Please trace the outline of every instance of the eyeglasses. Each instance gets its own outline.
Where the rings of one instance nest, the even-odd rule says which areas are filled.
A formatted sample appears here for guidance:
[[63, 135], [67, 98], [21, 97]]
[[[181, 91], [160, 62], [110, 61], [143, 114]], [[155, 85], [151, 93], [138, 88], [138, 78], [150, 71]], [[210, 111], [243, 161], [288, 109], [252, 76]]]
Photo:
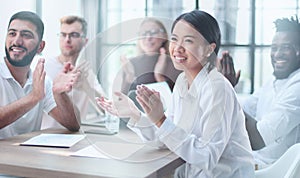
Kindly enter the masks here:
[[67, 37], [69, 37], [71, 39], [76, 39], [84, 37], [84, 35], [77, 32], [73, 32], [69, 33], [60, 32], [58, 35], [60, 36], [58, 37], [65, 39]]
[[163, 33], [166, 32], [162, 29], [154, 29], [145, 31], [139, 33], [139, 36], [146, 36], [157, 37], [159, 33]]

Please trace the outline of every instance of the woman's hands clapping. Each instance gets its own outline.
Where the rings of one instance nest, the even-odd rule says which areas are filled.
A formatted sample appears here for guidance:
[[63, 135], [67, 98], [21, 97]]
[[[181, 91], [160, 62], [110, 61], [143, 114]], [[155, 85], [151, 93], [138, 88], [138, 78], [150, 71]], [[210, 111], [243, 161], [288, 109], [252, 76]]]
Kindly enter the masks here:
[[113, 95], [113, 100], [109, 100], [104, 98], [105, 97], [96, 98], [97, 103], [100, 107], [108, 112], [113, 115], [115, 115], [122, 118], [126, 118], [127, 117], [132, 118], [137, 121], [139, 120], [140, 116], [140, 112], [131, 99], [127, 96], [120, 92], [115, 92]]
[[145, 112], [152, 122], [156, 124], [159, 128], [161, 125], [166, 117], [165, 118], [164, 112], [163, 105], [161, 101], [159, 92], [153, 91], [155, 90], [150, 90], [150, 89], [143, 85], [139, 85], [138, 87], [137, 85], [137, 100], [142, 107]]

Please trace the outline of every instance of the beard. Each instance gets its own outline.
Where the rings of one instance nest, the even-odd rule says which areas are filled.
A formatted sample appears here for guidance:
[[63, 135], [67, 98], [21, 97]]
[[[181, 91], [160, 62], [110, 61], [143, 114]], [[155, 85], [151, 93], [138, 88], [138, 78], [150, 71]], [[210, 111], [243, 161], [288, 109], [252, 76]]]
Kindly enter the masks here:
[[[14, 61], [16, 60], [13, 60], [10, 56], [7, 48], [5, 46], [5, 49], [6, 57], [10, 64], [16, 67], [23, 67], [31, 64], [32, 61], [37, 52], [38, 48], [38, 45], [37, 47], [26, 55], [20, 60]], [[27, 49], [23, 47], [22, 48], [27, 51]], [[10, 48], [13, 47], [17, 47], [15, 46], [11, 46]]]
[[274, 75], [276, 79], [285, 79], [289, 77], [289, 75], [300, 68], [300, 63], [298, 62], [294, 62], [296, 63], [291, 64], [289, 68], [284, 70], [275, 70], [273, 71], [273, 75]]
[[274, 75], [276, 79], [283, 79], [287, 78], [290, 74], [291, 73], [283, 72], [274, 71], [273, 74]]

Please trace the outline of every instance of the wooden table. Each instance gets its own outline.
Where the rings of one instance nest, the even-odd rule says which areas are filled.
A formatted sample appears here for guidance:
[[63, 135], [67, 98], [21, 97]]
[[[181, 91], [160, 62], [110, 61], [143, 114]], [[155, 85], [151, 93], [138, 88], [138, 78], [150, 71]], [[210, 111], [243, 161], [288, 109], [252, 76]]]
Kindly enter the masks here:
[[[34, 136], [44, 133], [65, 133], [70, 134], [69, 131], [62, 129], [50, 129], [37, 132], [29, 133], [6, 139], [0, 140], [0, 173], [3, 174], [26, 177], [49, 177], [53, 178], [58, 177], [116, 177], [124, 178], [145, 177], [163, 177], [172, 173], [174, 169], [183, 163], [183, 161], [168, 150], [160, 150], [149, 146], [145, 146], [141, 149], [132, 155], [128, 162], [127, 160], [106, 159], [87, 157], [83, 157], [69, 156], [73, 153], [94, 143], [98, 142], [133, 143], [137, 141], [138, 139], [136, 135], [128, 129], [121, 129], [119, 133], [115, 135], [86, 134], [85, 138], [70, 148], [37, 147], [35, 146], [20, 146], [19, 144]], [[83, 126], [80, 132], [72, 133], [73, 134], [82, 134], [84, 130], [92, 128], [89, 126]], [[96, 129], [103, 129], [105, 128], [96, 127]], [[140, 160], [138, 161], [130, 161], [130, 160]], [[123, 151], [121, 147], [119, 151]]]

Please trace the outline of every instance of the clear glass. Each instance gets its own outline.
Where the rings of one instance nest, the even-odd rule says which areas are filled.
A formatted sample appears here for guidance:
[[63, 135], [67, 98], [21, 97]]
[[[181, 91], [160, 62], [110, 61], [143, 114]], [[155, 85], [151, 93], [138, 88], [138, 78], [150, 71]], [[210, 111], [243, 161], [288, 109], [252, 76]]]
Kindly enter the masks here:
[[119, 132], [120, 124], [120, 118], [116, 116], [109, 114], [108, 114], [106, 119], [105, 122], [105, 126], [108, 131], [113, 133], [117, 133]]

